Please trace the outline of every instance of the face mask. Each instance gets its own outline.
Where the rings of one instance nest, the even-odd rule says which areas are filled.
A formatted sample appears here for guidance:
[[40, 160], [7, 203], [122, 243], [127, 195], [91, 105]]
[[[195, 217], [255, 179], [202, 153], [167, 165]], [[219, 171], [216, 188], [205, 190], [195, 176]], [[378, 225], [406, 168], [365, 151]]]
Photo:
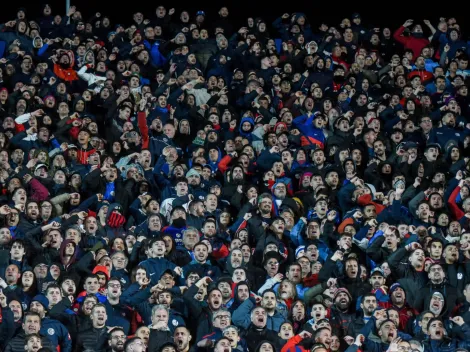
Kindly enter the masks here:
[[178, 218], [173, 220], [172, 225], [177, 228], [181, 228], [186, 227], [186, 220], [183, 218]]
[[109, 217], [107, 222], [110, 227], [115, 228], [119, 228], [119, 227], [123, 226], [126, 221], [126, 218], [122, 215], [119, 213], [115, 211], [113, 211]]

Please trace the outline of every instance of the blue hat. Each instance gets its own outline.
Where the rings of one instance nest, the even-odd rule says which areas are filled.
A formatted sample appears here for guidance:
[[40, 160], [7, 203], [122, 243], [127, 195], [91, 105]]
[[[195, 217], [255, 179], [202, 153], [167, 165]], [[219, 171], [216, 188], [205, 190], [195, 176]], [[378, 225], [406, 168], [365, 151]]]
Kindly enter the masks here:
[[393, 292], [399, 288], [402, 288], [403, 289], [401, 285], [399, 283], [395, 283], [393, 284], [392, 284], [389, 290], [389, 295], [393, 294]]
[[49, 305], [49, 301], [47, 297], [46, 296], [42, 294], [38, 294], [32, 299], [31, 303], [36, 301], [37, 302], [38, 302], [43, 306], [45, 310], [48, 310]]
[[205, 12], [203, 11], [198, 11], [196, 14], [196, 16], [199, 16], [200, 15], [205, 17]]

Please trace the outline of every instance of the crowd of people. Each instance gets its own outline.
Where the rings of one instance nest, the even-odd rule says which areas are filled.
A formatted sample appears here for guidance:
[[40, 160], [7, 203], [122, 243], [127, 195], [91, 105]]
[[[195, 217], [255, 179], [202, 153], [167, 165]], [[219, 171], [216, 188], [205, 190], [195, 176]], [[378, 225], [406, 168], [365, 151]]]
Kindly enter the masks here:
[[74, 5], [63, 16], [46, 4], [38, 15], [19, 8], [14, 19], [0, 25], [0, 167], [0, 351], [119, 352], [459, 352], [470, 351], [470, 135], [469, 47], [455, 18], [440, 18], [437, 23], [412, 18], [394, 28], [365, 27], [358, 12], [336, 24], [313, 25], [305, 13], [284, 13], [271, 24], [260, 18], [247, 17], [245, 26], [237, 28], [226, 7], [221, 7], [216, 18], [158, 6], [155, 13], [134, 12], [127, 25], [115, 24], [101, 12], [86, 20]]

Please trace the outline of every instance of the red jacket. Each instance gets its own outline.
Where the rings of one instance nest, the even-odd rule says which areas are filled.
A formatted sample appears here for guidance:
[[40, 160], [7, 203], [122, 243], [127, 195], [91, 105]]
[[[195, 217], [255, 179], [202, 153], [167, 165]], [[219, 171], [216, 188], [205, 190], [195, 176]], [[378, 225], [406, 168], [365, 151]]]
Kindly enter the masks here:
[[425, 46], [429, 45], [429, 40], [426, 38], [415, 38], [411, 36], [407, 37], [406, 37], [402, 35], [405, 30], [406, 27], [402, 26], [396, 30], [393, 36], [395, 40], [402, 44], [403, 44], [405, 49], [410, 49], [413, 51], [413, 55], [414, 59], [420, 55], [422, 50]]

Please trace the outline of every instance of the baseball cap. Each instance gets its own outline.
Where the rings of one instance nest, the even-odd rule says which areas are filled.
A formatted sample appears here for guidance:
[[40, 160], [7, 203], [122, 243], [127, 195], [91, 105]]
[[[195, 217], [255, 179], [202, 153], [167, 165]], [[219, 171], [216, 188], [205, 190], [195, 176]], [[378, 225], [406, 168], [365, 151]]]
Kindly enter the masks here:
[[386, 277], [382, 269], [378, 267], [375, 268], [371, 271], [370, 276], [371, 276], [377, 273], [384, 277]]

